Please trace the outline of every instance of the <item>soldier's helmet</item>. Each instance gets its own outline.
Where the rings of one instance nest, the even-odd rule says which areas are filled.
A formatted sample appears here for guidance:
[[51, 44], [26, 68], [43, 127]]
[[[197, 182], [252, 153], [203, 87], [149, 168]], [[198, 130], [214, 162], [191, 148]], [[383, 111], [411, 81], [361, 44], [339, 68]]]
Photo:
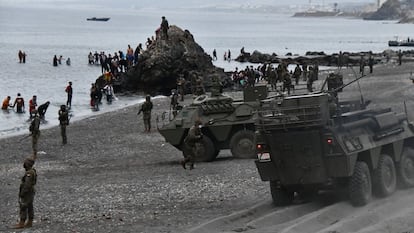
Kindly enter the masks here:
[[24, 160], [24, 164], [23, 162], [24, 167], [29, 168], [30, 168], [34, 165], [35, 161], [31, 158], [27, 158]]
[[60, 108], [60, 110], [64, 111], [66, 109], [66, 105], [61, 105]]

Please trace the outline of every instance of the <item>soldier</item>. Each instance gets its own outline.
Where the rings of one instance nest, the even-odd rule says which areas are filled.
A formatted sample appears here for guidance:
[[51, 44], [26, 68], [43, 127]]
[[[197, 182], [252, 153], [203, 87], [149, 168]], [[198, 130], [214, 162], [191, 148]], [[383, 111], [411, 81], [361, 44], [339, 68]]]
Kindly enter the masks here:
[[302, 71], [298, 63], [294, 71], [293, 76], [295, 80], [295, 84], [298, 85], [299, 80], [302, 73]]
[[29, 129], [31, 133], [32, 139], [33, 158], [36, 159], [37, 153], [37, 146], [38, 140], [40, 136], [40, 128], [39, 130], [40, 122], [40, 118], [38, 114], [38, 112], [35, 108], [35, 110], [33, 110], [33, 118], [30, 125]]
[[399, 50], [398, 53], [398, 63], [401, 67], [402, 62], [402, 58], [403, 54], [401, 50]]
[[197, 95], [197, 96], [205, 94], [205, 91], [203, 86], [203, 82], [202, 78], [198, 77], [196, 79], [196, 86], [195, 95]]
[[370, 53], [368, 60], [368, 62], [370, 73], [373, 73], [373, 70], [374, 60], [371, 54]]
[[[26, 228], [32, 227], [34, 217], [34, 213], [33, 202], [35, 194], [35, 190], [34, 186], [36, 185], [37, 175], [36, 171], [33, 167], [35, 160], [30, 158], [26, 158], [23, 165], [26, 171], [24, 176], [22, 177], [19, 192], [19, 199], [20, 217], [20, 221], [16, 225], [12, 226], [13, 229], [17, 229]], [[25, 224], [27, 217], [29, 218], [26, 224]]]
[[193, 126], [190, 128], [186, 137], [184, 140], [185, 146], [189, 149], [188, 153], [184, 153], [185, 158], [184, 159], [181, 163], [181, 164], [185, 170], [186, 168], [186, 164], [189, 163], [191, 171], [194, 167], [195, 157], [200, 155], [202, 151], [203, 147], [202, 141], [203, 135], [201, 131], [202, 126], [202, 122], [200, 120], [196, 120]]
[[177, 81], [177, 85], [178, 93], [180, 96], [180, 101], [184, 101], [185, 89], [185, 87], [186, 81], [182, 75], [181, 74]]
[[223, 91], [222, 89], [222, 85], [220, 81], [220, 78], [216, 76], [213, 76], [212, 79], [211, 91], [211, 95], [212, 97], [217, 96], [221, 96]]
[[61, 105], [60, 108], [60, 110], [58, 112], [58, 117], [60, 124], [59, 123], [61, 131], [62, 143], [63, 145], [67, 144], [66, 127], [68, 124], [69, 126], [69, 115], [65, 105]]
[[364, 55], [361, 55], [360, 60], [360, 71], [361, 75], [364, 75], [364, 70], [365, 64]]
[[287, 72], [284, 73], [283, 84], [283, 90], [282, 90], [284, 93], [286, 88], [288, 92], [288, 95], [290, 95], [290, 90], [292, 85], [291, 80], [291, 74]]
[[146, 96], [146, 101], [142, 104], [140, 109], [138, 113], [136, 114], [139, 115], [142, 111], [143, 113], [143, 119], [145, 128], [145, 132], [150, 132], [151, 128], [151, 113], [153, 106], [149, 95]]
[[313, 86], [314, 78], [314, 68], [311, 66], [309, 66], [308, 76], [310, 76], [307, 79], [307, 89], [310, 93], [311, 92], [313, 91], [313, 87], [311, 86]]
[[175, 117], [177, 114], [179, 104], [178, 103], [178, 94], [177, 94], [175, 89], [174, 89], [170, 92], [172, 92], [171, 99], [171, 107], [173, 111], [173, 116]]

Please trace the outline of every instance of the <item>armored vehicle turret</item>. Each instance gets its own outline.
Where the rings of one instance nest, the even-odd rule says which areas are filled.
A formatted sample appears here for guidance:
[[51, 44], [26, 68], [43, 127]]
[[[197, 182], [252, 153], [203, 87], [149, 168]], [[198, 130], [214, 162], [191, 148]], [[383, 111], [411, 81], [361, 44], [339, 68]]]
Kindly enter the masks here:
[[174, 146], [185, 154], [188, 150], [184, 143], [184, 139], [189, 129], [194, 123], [196, 119], [200, 120], [203, 124], [202, 132], [203, 136], [204, 151], [200, 157], [196, 158], [197, 161], [213, 161], [222, 149], [230, 149], [233, 156], [237, 158], [255, 158], [254, 127], [254, 121], [253, 116], [260, 104], [260, 100], [267, 97], [267, 86], [257, 86], [244, 89], [242, 100], [236, 100], [228, 96], [215, 92], [211, 95], [201, 95], [195, 98], [192, 103], [182, 108], [174, 118], [158, 127], [160, 134], [163, 135], [167, 142]]
[[325, 189], [339, 189], [347, 191], [350, 201], [353, 205], [358, 206], [367, 204], [373, 194], [380, 197], [388, 196], [394, 192], [398, 184], [404, 187], [414, 187], [414, 130], [413, 125], [407, 118], [406, 113], [395, 113], [389, 108], [367, 109], [363, 103], [341, 103], [336, 96], [337, 92], [347, 85], [342, 85], [342, 78], [331, 77], [336, 80], [327, 81], [331, 91], [279, 98], [263, 101], [256, 122], [256, 148], [258, 157], [255, 162], [262, 181], [269, 181], [273, 202], [277, 205], [286, 205], [292, 202], [295, 194], [306, 195]]

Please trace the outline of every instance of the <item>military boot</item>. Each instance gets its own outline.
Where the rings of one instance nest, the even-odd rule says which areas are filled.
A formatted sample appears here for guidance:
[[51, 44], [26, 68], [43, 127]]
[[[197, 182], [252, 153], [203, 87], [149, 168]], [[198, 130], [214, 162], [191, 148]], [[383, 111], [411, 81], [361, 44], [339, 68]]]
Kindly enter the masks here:
[[25, 225], [25, 226], [23, 227], [28, 228], [32, 227], [33, 221], [32, 219], [29, 219]]
[[13, 229], [21, 229], [25, 227], [24, 221], [20, 220], [19, 223], [16, 224], [10, 227]]

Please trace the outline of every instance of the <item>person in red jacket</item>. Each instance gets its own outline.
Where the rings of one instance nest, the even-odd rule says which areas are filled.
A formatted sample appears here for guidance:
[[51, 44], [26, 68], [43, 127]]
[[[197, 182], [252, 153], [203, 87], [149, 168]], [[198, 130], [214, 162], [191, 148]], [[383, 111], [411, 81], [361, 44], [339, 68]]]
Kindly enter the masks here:
[[29, 110], [30, 118], [33, 118], [34, 114], [34, 110], [36, 110], [37, 104], [37, 97], [35, 94], [32, 98], [32, 99], [29, 100]]

